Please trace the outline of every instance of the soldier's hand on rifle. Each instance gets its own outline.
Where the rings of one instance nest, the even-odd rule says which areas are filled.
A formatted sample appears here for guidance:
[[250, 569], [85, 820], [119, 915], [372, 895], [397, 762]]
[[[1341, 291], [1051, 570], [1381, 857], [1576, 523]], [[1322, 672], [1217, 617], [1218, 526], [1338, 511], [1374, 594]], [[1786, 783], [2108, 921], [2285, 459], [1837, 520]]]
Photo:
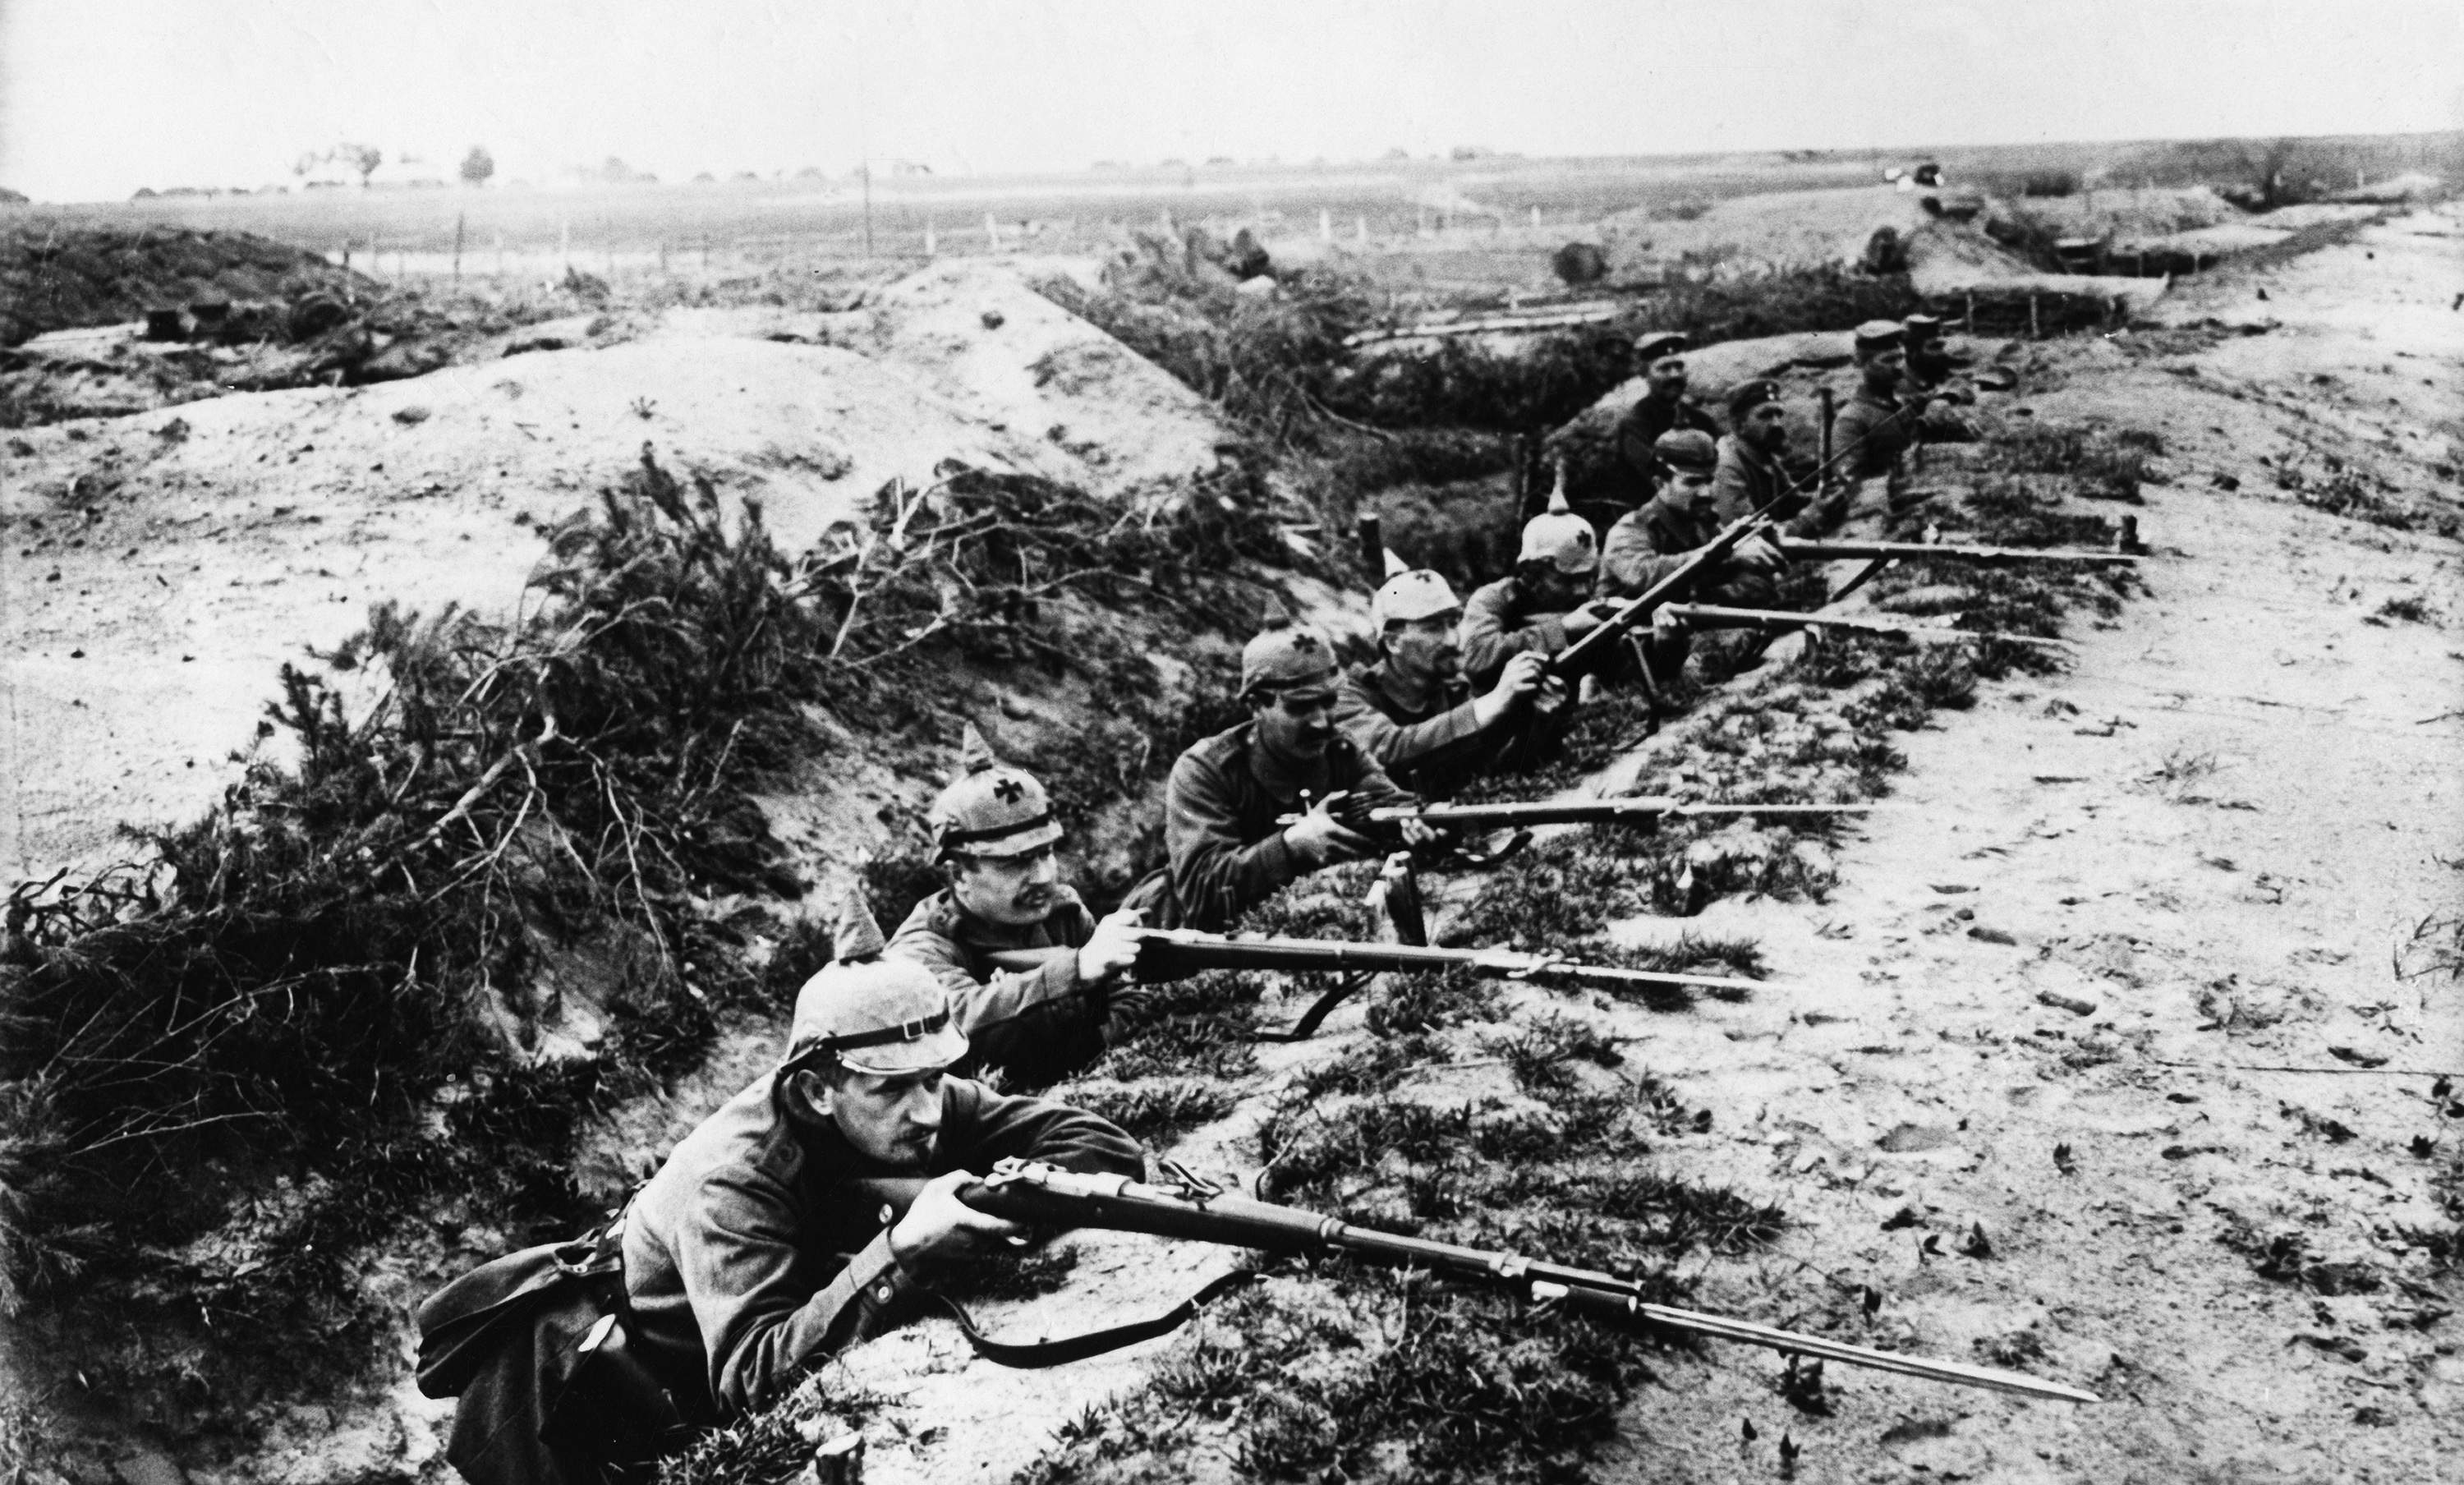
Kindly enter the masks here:
[[1516, 703], [1534, 697], [1548, 679], [1544, 656], [1525, 651], [1512, 655], [1507, 661], [1497, 684], [1488, 692], [1474, 699], [1474, 725], [1483, 729], [1492, 726], [1505, 718]]
[[960, 1169], [937, 1176], [925, 1185], [907, 1212], [889, 1232], [891, 1251], [904, 1269], [928, 1271], [990, 1247], [1009, 1237], [1023, 1235], [1024, 1230], [1016, 1224], [974, 1210], [957, 1197], [958, 1189], [979, 1178]]
[[1570, 637], [1578, 637], [1599, 627], [1616, 610], [1616, 605], [1603, 600], [1595, 600], [1577, 608], [1563, 616], [1560, 622]]
[[1402, 839], [1408, 846], [1415, 847], [1428, 846], [1445, 839], [1450, 832], [1441, 828], [1418, 819], [1405, 818], [1397, 823]]
[[1377, 853], [1375, 843], [1342, 824], [1331, 811], [1332, 805], [1346, 797], [1347, 791], [1338, 790], [1315, 801], [1308, 811], [1282, 831], [1287, 849], [1303, 865], [1311, 869], [1331, 863], [1355, 859]]
[[1562, 677], [1545, 676], [1533, 701], [1535, 711], [1545, 715], [1552, 715], [1567, 703], [1568, 688]]
[[1099, 986], [1122, 976], [1134, 964], [1140, 946], [1134, 931], [1142, 927], [1142, 916], [1138, 909], [1121, 908], [1098, 921], [1088, 942], [1077, 950], [1077, 976], [1082, 984]]
[[1785, 561], [1778, 550], [1766, 538], [1756, 536], [1746, 539], [1730, 551], [1726, 564], [1731, 571], [1754, 574], [1764, 574], [1775, 571]]

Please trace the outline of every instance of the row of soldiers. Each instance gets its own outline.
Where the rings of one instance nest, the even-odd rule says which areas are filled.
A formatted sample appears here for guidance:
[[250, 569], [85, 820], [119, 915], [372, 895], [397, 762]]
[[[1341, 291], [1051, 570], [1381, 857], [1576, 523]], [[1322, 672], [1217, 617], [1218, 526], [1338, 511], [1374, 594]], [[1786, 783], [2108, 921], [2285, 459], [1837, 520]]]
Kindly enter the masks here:
[[[1134, 1139], [1095, 1116], [977, 1081], [991, 1068], [1036, 1085], [1086, 1065], [1143, 1015], [1138, 933], [1152, 926], [1218, 930], [1306, 874], [1379, 852], [1347, 807], [1404, 806], [1549, 757], [1580, 699], [1551, 663], [1607, 616], [1606, 604], [1648, 586], [1731, 519], [1795, 489], [1776, 383], [1750, 381], [1729, 394], [1725, 435], [1684, 399], [1682, 344], [1665, 338], [1643, 347], [1651, 390], [1625, 422], [1647, 445], [1652, 496], [1599, 529], [1558, 499], [1525, 526], [1516, 570], [1461, 602], [1437, 572], [1397, 572], [1375, 595], [1375, 662], [1346, 674], [1326, 632], [1284, 618], [1243, 647], [1239, 686], [1247, 720], [1189, 748], [1173, 766], [1164, 796], [1166, 863], [1102, 919], [1059, 875], [1063, 826], [1041, 781], [998, 760], [969, 727], [957, 773], [926, 815], [942, 882], [882, 944], [848, 947], [799, 992], [784, 1059], [685, 1139], [633, 1202], [622, 1228], [624, 1322], [633, 1353], [672, 1399], [677, 1423], [705, 1426], [765, 1405], [824, 1359], [914, 1314], [922, 1292], [969, 1254], [1021, 1234], [957, 1200], [958, 1185], [1007, 1156], [1136, 1177], [1146, 1157]], [[1838, 521], [1862, 477], [1884, 472], [1904, 443], [1905, 328], [1878, 321], [1855, 334], [1861, 387], [1838, 421], [1854, 454], [1845, 479], [1778, 502], [1777, 514], [1809, 532]], [[1768, 587], [1781, 557], [1769, 543], [1747, 542], [1709, 577], [1734, 595]], [[848, 1180], [895, 1172], [935, 1177], [904, 1213], [848, 1199]], [[1620, 662], [1646, 669], [1670, 664], [1673, 636], [1660, 631]], [[455, 1461], [473, 1476], [470, 1444], [457, 1422]], [[1406, 843], [1432, 844], [1434, 831], [1406, 820]]]

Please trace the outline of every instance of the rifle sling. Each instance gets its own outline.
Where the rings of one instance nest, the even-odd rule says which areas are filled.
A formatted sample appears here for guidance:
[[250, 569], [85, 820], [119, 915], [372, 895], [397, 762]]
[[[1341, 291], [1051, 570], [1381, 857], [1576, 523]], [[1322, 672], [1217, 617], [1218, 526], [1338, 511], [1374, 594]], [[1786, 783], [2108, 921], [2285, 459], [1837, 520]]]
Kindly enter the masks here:
[[1295, 1043], [1309, 1039], [1337, 1007], [1367, 985], [1375, 971], [1365, 971], [1344, 976], [1335, 986], [1321, 994], [1287, 1031], [1263, 1031], [1256, 1033], [1253, 1039], [1264, 1042]]
[[1158, 1317], [1053, 1341], [1015, 1342], [998, 1341], [984, 1334], [963, 1307], [943, 1294], [932, 1295], [949, 1313], [977, 1354], [1000, 1365], [1022, 1369], [1034, 1369], [1067, 1364], [1169, 1334], [1198, 1315], [1204, 1306], [1262, 1276], [1255, 1270], [1235, 1270], [1209, 1282], [1172, 1310]]

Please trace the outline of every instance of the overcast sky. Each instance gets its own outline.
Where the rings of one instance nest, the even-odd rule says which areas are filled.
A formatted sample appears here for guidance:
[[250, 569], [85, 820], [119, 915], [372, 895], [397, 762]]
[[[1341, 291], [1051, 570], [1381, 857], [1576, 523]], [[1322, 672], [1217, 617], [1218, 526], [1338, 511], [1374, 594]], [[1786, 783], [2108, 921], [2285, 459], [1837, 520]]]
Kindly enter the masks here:
[[297, 155], [349, 138], [451, 164], [473, 142], [490, 145], [508, 180], [615, 156], [668, 178], [913, 157], [945, 173], [1082, 168], [1096, 160], [1369, 158], [1397, 145], [1421, 155], [1469, 144], [1539, 155], [2429, 130], [2464, 126], [2464, 7], [2452, 0], [1606, 0], [1471, 4], [1454, 0], [1261, 0], [1199, 6], [1155, 0], [0, 0], [0, 183], [46, 199], [119, 199], [140, 185], [258, 185], [286, 178]]

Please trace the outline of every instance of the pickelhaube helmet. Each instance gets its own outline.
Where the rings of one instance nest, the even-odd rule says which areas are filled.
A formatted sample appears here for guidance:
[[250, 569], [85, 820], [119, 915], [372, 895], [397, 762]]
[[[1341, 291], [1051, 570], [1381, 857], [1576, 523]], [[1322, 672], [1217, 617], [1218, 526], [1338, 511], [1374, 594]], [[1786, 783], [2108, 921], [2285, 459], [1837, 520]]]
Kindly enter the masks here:
[[1262, 691], [1276, 691], [1332, 681], [1337, 668], [1333, 644], [1315, 627], [1298, 623], [1282, 605], [1270, 598], [1262, 614], [1262, 631], [1243, 647], [1241, 663], [1241, 697], [1245, 699]]
[[945, 1068], [965, 1054], [969, 1041], [953, 1018], [947, 991], [927, 968], [903, 958], [881, 958], [882, 937], [856, 886], [848, 886], [835, 929], [833, 961], [806, 981], [797, 995], [781, 1073], [832, 1064], [864, 1073], [895, 1075]]
[[1518, 562], [1547, 561], [1562, 573], [1576, 574], [1595, 570], [1598, 564], [1597, 538], [1589, 521], [1573, 512], [1567, 499], [1565, 465], [1561, 459], [1556, 466], [1555, 482], [1545, 513], [1530, 520], [1524, 527]]
[[1381, 633], [1391, 624], [1426, 619], [1460, 610], [1461, 604], [1442, 575], [1430, 569], [1414, 569], [1391, 576], [1373, 598], [1373, 623]]
[[970, 722], [964, 726], [958, 760], [960, 776], [937, 796], [927, 811], [926, 822], [933, 833], [936, 861], [961, 854], [1000, 857], [1020, 855], [1058, 841], [1062, 835], [1045, 787], [1031, 775], [1001, 764], [980, 732]]

